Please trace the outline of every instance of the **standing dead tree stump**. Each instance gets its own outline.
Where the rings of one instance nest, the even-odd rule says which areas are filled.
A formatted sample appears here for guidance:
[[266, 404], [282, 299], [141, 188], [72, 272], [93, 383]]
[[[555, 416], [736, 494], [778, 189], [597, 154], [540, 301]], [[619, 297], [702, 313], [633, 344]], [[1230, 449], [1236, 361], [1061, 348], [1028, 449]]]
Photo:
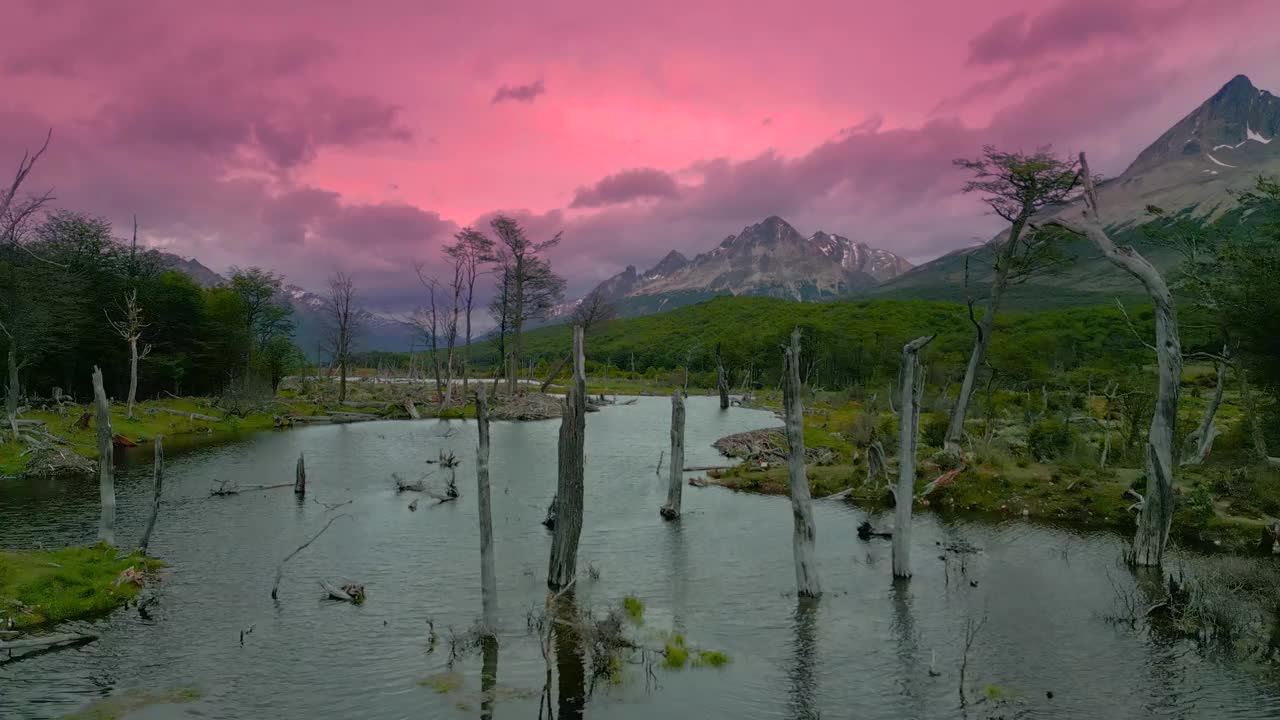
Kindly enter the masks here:
[[98, 462], [101, 509], [100, 525], [98, 540], [114, 547], [114, 537], [116, 506], [114, 483], [114, 447], [109, 403], [103, 385], [103, 377], [100, 369], [95, 365], [92, 377], [96, 410]]
[[496, 576], [493, 542], [493, 532], [489, 467], [490, 445], [490, 424], [487, 399], [484, 389], [480, 388], [476, 395], [478, 442], [476, 468], [481, 560], [482, 608], [482, 633], [490, 638], [496, 636], [498, 619]]
[[895, 525], [892, 544], [892, 565], [894, 578], [911, 578], [910, 541], [915, 475], [915, 471], [921, 393], [923, 389], [923, 373], [919, 360], [919, 351], [933, 340], [934, 336], [924, 336], [910, 342], [903, 346], [899, 382], [899, 396], [901, 404], [899, 415], [899, 474], [897, 484], [893, 491], [895, 502]]
[[789, 443], [788, 467], [789, 473], [789, 486], [794, 523], [793, 544], [798, 595], [802, 597], [818, 597], [821, 593], [821, 585], [816, 562], [816, 531], [805, 464], [804, 423], [800, 374], [801, 337], [799, 327], [792, 332], [790, 345], [784, 349], [784, 375], [783, 380], [786, 435]]
[[667, 503], [660, 509], [661, 516], [668, 520], [675, 520], [680, 516], [681, 508], [684, 462], [685, 405], [681, 391], [678, 387], [672, 394], [672, 414], [670, 434], [671, 449]]
[[730, 405], [728, 376], [723, 361], [720, 344], [717, 344], [716, 351], [717, 377], [717, 385], [719, 394], [721, 410], [727, 410]]
[[296, 464], [294, 490], [295, 494], [301, 497], [305, 496], [306, 488], [306, 474], [304, 456], [301, 452]]
[[553, 591], [569, 587], [576, 578], [576, 563], [583, 518], [585, 423], [586, 399], [584, 333], [581, 325], [574, 325], [574, 374], [564, 402], [564, 411], [559, 435], [556, 516], [547, 582]]
[[153, 501], [152, 508], [146, 528], [139, 545], [139, 552], [145, 555], [158, 517], [161, 501], [164, 467], [163, 436], [158, 434], [155, 439], [153, 473]]

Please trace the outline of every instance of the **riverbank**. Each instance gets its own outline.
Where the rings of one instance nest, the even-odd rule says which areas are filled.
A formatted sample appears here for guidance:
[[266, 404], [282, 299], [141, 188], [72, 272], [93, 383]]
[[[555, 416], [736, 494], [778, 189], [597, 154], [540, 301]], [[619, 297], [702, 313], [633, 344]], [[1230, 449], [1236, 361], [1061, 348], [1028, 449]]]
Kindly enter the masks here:
[[[184, 436], [232, 437], [244, 433], [320, 423], [344, 423], [386, 419], [475, 418], [475, 402], [464, 402], [460, 387], [450, 407], [441, 410], [438, 396], [428, 384], [381, 384], [358, 381], [349, 382], [346, 401], [337, 401], [336, 384], [312, 381], [286, 382], [275, 397], [229, 403], [215, 398], [170, 398], [137, 402], [133, 418], [127, 417], [127, 407], [118, 403], [111, 405], [112, 433], [118, 437], [117, 447], [151, 443], [160, 434], [170, 438]], [[64, 403], [60, 407], [24, 410], [19, 414], [25, 432], [38, 442], [14, 442], [8, 435], [0, 445], [0, 477], [22, 476], [91, 475], [98, 455], [93, 406]], [[500, 392], [491, 409], [493, 419], [522, 421], [551, 419], [561, 416], [561, 400], [554, 396], [529, 391], [510, 399]], [[592, 409], [612, 401], [590, 401]]]
[[[1054, 460], [1038, 459], [1045, 420], [1028, 423], [1005, 422], [988, 434], [994, 439], [971, 441], [965, 451], [965, 462], [954, 475], [925, 493], [927, 485], [953, 469], [953, 464], [938, 456], [940, 417], [928, 413], [923, 420], [916, 482], [917, 506], [943, 514], [979, 515], [994, 519], [1020, 518], [1126, 532], [1134, 529], [1136, 494], [1145, 492], [1145, 473], [1135, 462], [1137, 453], [1120, 448], [1118, 439], [1061, 424]], [[1185, 544], [1243, 551], [1258, 549], [1264, 530], [1280, 521], [1280, 471], [1251, 461], [1228, 440], [1205, 464], [1179, 467], [1175, 483], [1176, 507], [1171, 536]], [[815, 499], [836, 495], [864, 507], [886, 510], [895, 506], [889, 483], [896, 481], [895, 414], [866, 409], [861, 402], [829, 398], [816, 400], [806, 409], [805, 432], [808, 480]], [[715, 445], [727, 456], [744, 459], [742, 465], [707, 472], [708, 482], [739, 491], [783, 495], [789, 491], [783, 430], [779, 427], [719, 439]], [[868, 455], [873, 442], [880, 442], [885, 451], [885, 470], [874, 477], [868, 473]], [[776, 398], [765, 398], [762, 407], [777, 407]], [[1109, 464], [1098, 452], [1105, 447], [1111, 449]]]
[[104, 615], [136, 598], [141, 591], [147, 573], [160, 567], [160, 563], [136, 552], [121, 555], [119, 550], [105, 545], [88, 547], [71, 547], [53, 551], [0, 551], [0, 627], [23, 629], [44, 627], [71, 620], [88, 619]]

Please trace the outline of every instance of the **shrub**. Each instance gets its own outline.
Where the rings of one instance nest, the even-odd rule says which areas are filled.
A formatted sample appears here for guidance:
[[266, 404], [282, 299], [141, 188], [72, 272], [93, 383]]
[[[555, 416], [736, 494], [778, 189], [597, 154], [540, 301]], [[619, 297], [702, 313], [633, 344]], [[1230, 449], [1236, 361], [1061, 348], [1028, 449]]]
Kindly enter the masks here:
[[1056, 419], [1043, 419], [1033, 425], [1028, 432], [1028, 448], [1033, 457], [1042, 461], [1047, 461], [1055, 459], [1070, 445], [1071, 439], [1070, 431], [1066, 424]]
[[945, 442], [945, 438], [948, 427], [948, 418], [944, 415], [936, 413], [930, 413], [922, 418], [920, 433], [920, 441], [923, 445], [931, 447], [942, 447]]

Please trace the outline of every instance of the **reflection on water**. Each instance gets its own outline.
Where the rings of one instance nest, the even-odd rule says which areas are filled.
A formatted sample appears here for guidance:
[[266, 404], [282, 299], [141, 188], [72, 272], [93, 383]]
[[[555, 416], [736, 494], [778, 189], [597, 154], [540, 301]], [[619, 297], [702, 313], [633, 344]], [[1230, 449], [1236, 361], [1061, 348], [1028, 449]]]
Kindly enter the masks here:
[[798, 597], [793, 618], [794, 628], [793, 661], [789, 674], [788, 717], [800, 720], [815, 720], [821, 716], [818, 706], [817, 680], [815, 676], [815, 664], [817, 660], [817, 619], [820, 599], [807, 597]]
[[483, 720], [491, 720], [493, 716], [497, 681], [499, 644], [497, 638], [486, 635], [481, 640], [482, 665], [481, 670], [481, 716]]
[[[919, 515], [913, 532], [915, 576], [904, 586], [891, 582], [887, 541], [858, 541], [854, 530], [869, 514], [842, 502], [814, 502], [825, 596], [816, 602], [795, 600], [789, 500], [687, 487], [679, 522], [663, 522], [657, 514], [667, 491], [653, 464], [668, 441], [669, 399], [641, 397], [635, 405], [610, 407], [587, 417], [585, 515], [574, 604], [601, 614], [630, 594], [644, 601], [647, 641], [679, 631], [692, 648], [722, 650], [732, 661], [723, 668], [657, 669], [658, 689], [650, 692], [643, 668], [629, 664], [620, 686], [587, 683], [585, 661], [566, 632], [553, 634], [550, 679], [538, 637], [527, 630], [528, 614], [545, 608], [550, 535], [539, 523], [555, 489], [557, 423], [493, 423], [491, 466], [499, 612], [499, 640], [451, 664], [444, 642], [432, 649], [429, 619], [443, 638], [465, 633], [481, 615], [474, 465], [475, 431], [472, 423], [390, 421], [265, 433], [222, 444], [170, 442], [166, 497], [151, 547], [169, 565], [147, 619], [131, 608], [94, 624], [98, 643], [0, 665], [0, 719], [59, 718], [97, 699], [141, 687], [159, 693], [198, 687], [201, 701], [148, 708], [137, 718], [357, 718], [361, 720], [570, 717], [648, 720], [655, 718], [956, 718], [966, 619], [990, 618], [968, 656], [968, 687], [998, 686], [1016, 697], [1016, 715], [1043, 718], [1192, 718], [1236, 720], [1280, 717], [1276, 689], [1233, 663], [1104, 619], [1115, 611], [1116, 587], [1143, 596], [1133, 576], [1118, 566], [1122, 541], [1109, 533], [1077, 533], [1019, 521], [988, 525]], [[30, 547], [93, 542], [99, 498], [93, 481], [0, 482], [0, 546]], [[778, 424], [768, 413], [737, 408], [722, 412], [713, 397], [688, 401], [686, 459], [691, 466], [721, 462], [710, 442], [725, 434]], [[150, 506], [149, 452], [126, 453], [118, 477], [118, 535], [123, 543], [140, 537]], [[442, 449], [459, 457], [457, 502], [407, 509], [411, 496], [395, 494], [389, 474], [418, 477]], [[291, 481], [299, 452], [306, 455], [309, 487], [302, 503], [287, 489], [210, 499], [209, 488], [220, 480], [264, 486]], [[287, 565], [277, 604], [269, 594], [278, 561], [317, 532], [335, 512], [348, 514]], [[361, 607], [325, 600], [317, 582], [361, 582], [369, 595]], [[960, 564], [939, 560], [938, 542], [979, 547]], [[1174, 558], [1194, 569], [1199, 557]]]

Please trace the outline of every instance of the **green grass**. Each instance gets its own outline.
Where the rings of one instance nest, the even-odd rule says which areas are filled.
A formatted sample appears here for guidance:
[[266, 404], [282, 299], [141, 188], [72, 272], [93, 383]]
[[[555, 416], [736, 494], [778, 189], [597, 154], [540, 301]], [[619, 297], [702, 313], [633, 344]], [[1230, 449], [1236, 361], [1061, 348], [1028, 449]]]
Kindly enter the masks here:
[[142, 709], [159, 704], [182, 704], [192, 702], [203, 697], [203, 692], [196, 688], [184, 687], [161, 694], [141, 689], [131, 689], [121, 694], [96, 700], [77, 712], [64, 716], [64, 720], [117, 720]]
[[118, 560], [119, 550], [107, 546], [100, 545], [91, 547], [74, 547], [51, 551], [0, 551], [0, 618], [11, 619], [16, 627], [24, 628], [104, 615], [139, 595], [140, 588], [132, 582], [115, 583], [120, 573], [131, 566], [140, 571], [153, 570], [161, 564], [135, 553]]
[[623, 599], [623, 606], [626, 613], [631, 620], [637, 623], [642, 622], [645, 609], [644, 603], [636, 597], [628, 596]]
[[448, 694], [461, 689], [464, 683], [462, 676], [455, 672], [442, 672], [430, 676], [418, 682], [419, 686], [429, 687], [439, 694]]
[[708, 651], [704, 650], [698, 652], [693, 662], [694, 667], [721, 667], [729, 663], [730, 661], [727, 655], [719, 651]]
[[663, 666], [668, 669], [680, 669], [684, 668], [688, 661], [689, 652], [684, 645], [684, 639], [682, 635], [677, 634], [665, 643]]

